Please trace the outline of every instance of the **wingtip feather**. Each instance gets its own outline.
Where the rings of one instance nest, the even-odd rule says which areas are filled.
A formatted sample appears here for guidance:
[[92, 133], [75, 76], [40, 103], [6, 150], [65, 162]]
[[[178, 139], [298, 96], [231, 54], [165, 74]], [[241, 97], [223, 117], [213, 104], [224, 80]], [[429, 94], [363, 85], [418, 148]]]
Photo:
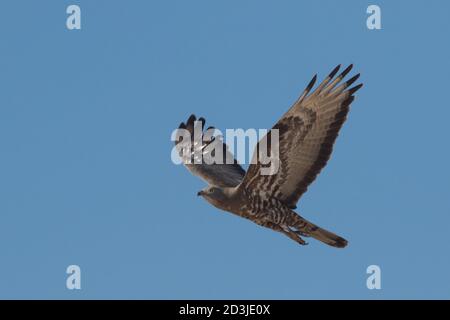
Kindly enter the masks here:
[[332, 70], [328, 76], [329, 79], [332, 79], [336, 74], [339, 70], [341, 66], [341, 64], [338, 65]]
[[348, 90], [349, 94], [352, 95], [361, 88], [363, 87], [363, 83], [361, 83], [353, 87]]

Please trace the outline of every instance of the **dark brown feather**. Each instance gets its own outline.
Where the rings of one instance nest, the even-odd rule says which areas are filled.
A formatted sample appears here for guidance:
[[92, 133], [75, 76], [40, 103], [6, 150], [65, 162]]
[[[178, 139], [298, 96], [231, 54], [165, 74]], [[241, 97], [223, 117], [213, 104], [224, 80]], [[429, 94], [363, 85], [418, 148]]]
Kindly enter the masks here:
[[359, 73], [337, 87], [352, 68], [350, 64], [340, 75], [333, 79], [339, 69], [338, 65], [315, 91], [309, 94], [316, 77], [312, 80], [295, 104], [289, 110], [275, 125], [273, 129], [279, 129], [279, 145], [280, 167], [277, 174], [270, 176], [260, 175], [261, 163], [251, 164], [240, 187], [247, 189], [256, 189], [278, 199], [291, 208], [295, 208], [297, 202], [327, 163], [332, 152], [334, 143], [349, 111], [349, 107], [354, 98], [353, 94], [363, 85], [360, 84], [350, 89], [346, 89], [359, 78]]

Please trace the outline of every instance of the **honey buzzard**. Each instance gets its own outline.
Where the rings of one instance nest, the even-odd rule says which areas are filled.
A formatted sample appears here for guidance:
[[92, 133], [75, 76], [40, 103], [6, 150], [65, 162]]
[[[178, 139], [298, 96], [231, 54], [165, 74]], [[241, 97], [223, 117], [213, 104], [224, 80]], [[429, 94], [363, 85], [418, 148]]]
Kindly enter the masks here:
[[[185, 166], [194, 174], [206, 181], [209, 185], [197, 194], [216, 207], [250, 220], [259, 225], [278, 231], [302, 245], [307, 244], [301, 237], [312, 237], [334, 247], [343, 248], [348, 244], [345, 239], [308, 221], [293, 211], [298, 201], [326, 164], [332, 152], [333, 145], [346, 118], [355, 93], [363, 84], [350, 87], [359, 77], [359, 73], [343, 83], [342, 81], [352, 68], [352, 64], [336, 77], [340, 64], [328, 76], [311, 94], [318, 75], [313, 78], [299, 98], [275, 125], [272, 129], [278, 129], [279, 137], [278, 149], [279, 153], [279, 167], [277, 173], [272, 175], [260, 175], [262, 164], [257, 161], [250, 164], [247, 172], [238, 164], [225, 143], [219, 139], [210, 138], [208, 142], [194, 142], [194, 129], [199, 130], [203, 136], [210, 128], [204, 131], [205, 120], [191, 115], [186, 123], [181, 123], [179, 127], [191, 133], [192, 141], [188, 154], [183, 154], [181, 140], [174, 142], [183, 159], [193, 160], [198, 154], [205, 156], [208, 144], [215, 142], [221, 144], [224, 159], [230, 156], [235, 160], [229, 164], [225, 162], [209, 164], [184, 160]], [[255, 157], [262, 140], [259, 141], [254, 153]]]

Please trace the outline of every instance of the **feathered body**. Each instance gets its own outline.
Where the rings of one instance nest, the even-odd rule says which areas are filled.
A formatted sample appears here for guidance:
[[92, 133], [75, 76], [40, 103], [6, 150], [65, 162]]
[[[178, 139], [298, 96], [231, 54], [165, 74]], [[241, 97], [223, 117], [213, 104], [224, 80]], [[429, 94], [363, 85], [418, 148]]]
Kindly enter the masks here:
[[[306, 244], [302, 237], [312, 237], [335, 247], [344, 247], [348, 244], [346, 240], [311, 223], [293, 211], [298, 201], [326, 164], [330, 156], [339, 131], [347, 116], [350, 105], [354, 98], [354, 94], [363, 84], [347, 89], [358, 79], [359, 74], [345, 82], [340, 83], [352, 68], [351, 65], [335, 78], [339, 65], [330, 74], [317, 88], [314, 92], [310, 93], [316, 80], [316, 75], [301, 96], [273, 128], [279, 131], [279, 156], [280, 164], [278, 172], [272, 175], [264, 175], [260, 173], [263, 166], [256, 158], [245, 172], [235, 159], [232, 164], [198, 164], [186, 163], [186, 167], [193, 173], [199, 176], [209, 183], [208, 187], [198, 193], [217, 208], [227, 211], [284, 234], [300, 244]], [[193, 144], [188, 155], [182, 153], [182, 143], [175, 142], [184, 160], [192, 160], [199, 150], [204, 153], [210, 143], [219, 144], [225, 157], [230, 155], [228, 148], [220, 139], [213, 139], [203, 145]], [[186, 129], [193, 134], [197, 125], [203, 133], [205, 120], [192, 115], [186, 122], [180, 125], [180, 129]], [[254, 158], [259, 154], [255, 150]]]

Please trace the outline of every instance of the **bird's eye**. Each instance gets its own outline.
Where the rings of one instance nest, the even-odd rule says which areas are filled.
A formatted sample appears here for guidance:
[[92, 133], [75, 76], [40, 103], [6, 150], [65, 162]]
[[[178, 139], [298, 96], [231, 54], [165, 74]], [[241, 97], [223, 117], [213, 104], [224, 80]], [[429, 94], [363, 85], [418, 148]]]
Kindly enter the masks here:
[[214, 193], [215, 189], [210, 189], [209, 191], [210, 193]]

